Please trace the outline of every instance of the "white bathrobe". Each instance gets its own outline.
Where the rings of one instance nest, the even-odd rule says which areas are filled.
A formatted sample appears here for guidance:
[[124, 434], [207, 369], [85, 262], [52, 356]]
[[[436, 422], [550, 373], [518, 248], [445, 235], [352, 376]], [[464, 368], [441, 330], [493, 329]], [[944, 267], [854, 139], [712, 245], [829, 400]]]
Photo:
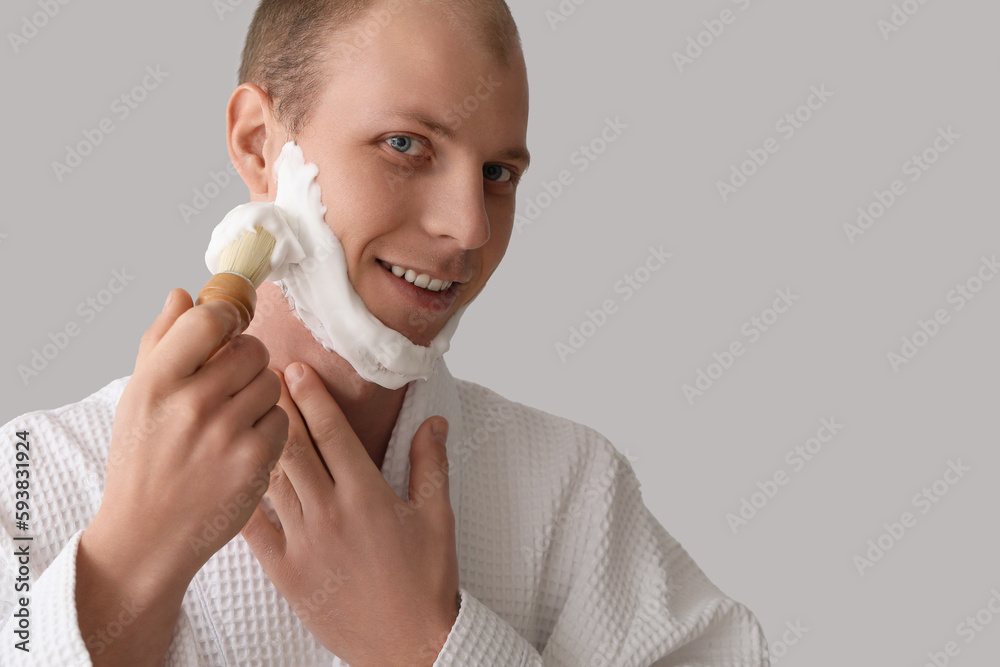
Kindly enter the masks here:
[[[442, 360], [431, 379], [410, 384], [382, 466], [383, 476], [401, 498], [407, 499], [410, 443], [419, 424], [436, 413], [449, 419], [450, 496], [456, 519], [461, 611], [434, 666], [471, 667], [482, 665], [755, 667], [768, 665], [766, 642], [752, 612], [719, 591], [645, 507], [631, 463], [602, 436], [589, 428], [510, 401], [478, 385], [452, 378]], [[76, 551], [80, 536], [99, 507], [115, 409], [128, 379], [123, 377], [76, 404], [20, 416], [1, 431], [8, 451], [0, 465], [0, 546], [3, 568], [0, 590], [0, 665], [90, 666], [87, 645], [96, 650], [128, 627], [112, 620], [102, 637], [81, 637], [74, 600]], [[272, 584], [239, 534], [209, 560], [190, 583], [164, 664], [170, 666], [239, 666], [338, 667], [345, 664], [315, 640]], [[17, 430], [30, 432], [30, 522], [27, 532], [15, 526], [14, 444]], [[19, 598], [29, 596], [29, 654], [15, 648]], [[14, 592], [19, 563], [14, 551], [28, 544], [30, 594]]]

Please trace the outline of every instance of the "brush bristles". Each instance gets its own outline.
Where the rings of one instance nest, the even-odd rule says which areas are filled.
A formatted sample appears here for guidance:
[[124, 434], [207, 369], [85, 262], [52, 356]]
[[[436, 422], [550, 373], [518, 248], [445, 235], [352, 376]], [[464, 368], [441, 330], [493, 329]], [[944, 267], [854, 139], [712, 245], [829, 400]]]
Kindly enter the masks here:
[[276, 243], [275, 238], [261, 227], [255, 226], [256, 233], [246, 232], [242, 237], [225, 248], [220, 259], [220, 272], [230, 272], [240, 274], [253, 284], [255, 289], [259, 287], [267, 277], [270, 272], [271, 257]]

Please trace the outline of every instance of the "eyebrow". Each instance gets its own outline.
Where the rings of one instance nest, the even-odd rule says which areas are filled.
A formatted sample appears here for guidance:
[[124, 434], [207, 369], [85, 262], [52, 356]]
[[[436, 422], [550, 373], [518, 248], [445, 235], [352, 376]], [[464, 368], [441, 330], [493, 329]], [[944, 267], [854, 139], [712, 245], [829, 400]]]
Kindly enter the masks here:
[[[440, 122], [422, 111], [397, 107], [391, 107], [386, 111], [391, 115], [408, 119], [416, 122], [422, 125], [434, 134], [455, 141], [456, 131]], [[511, 147], [501, 151], [498, 155], [499, 158], [523, 162], [525, 172], [530, 164], [530, 152], [524, 147]]]

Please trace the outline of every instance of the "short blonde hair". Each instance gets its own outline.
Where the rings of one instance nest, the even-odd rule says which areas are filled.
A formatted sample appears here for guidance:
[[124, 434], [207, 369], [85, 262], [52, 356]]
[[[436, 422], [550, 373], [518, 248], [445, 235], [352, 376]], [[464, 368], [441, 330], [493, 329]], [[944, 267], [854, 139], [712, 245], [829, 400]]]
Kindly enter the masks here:
[[294, 138], [308, 122], [311, 110], [325, 83], [328, 63], [332, 61], [338, 37], [343, 43], [349, 30], [384, 5], [400, 11], [405, 1], [433, 5], [440, 8], [454, 28], [475, 38], [497, 62], [509, 67], [511, 53], [521, 48], [520, 36], [509, 8], [504, 0], [351, 0], [261, 0], [249, 27], [239, 72], [239, 83], [255, 83], [271, 96], [275, 116]]

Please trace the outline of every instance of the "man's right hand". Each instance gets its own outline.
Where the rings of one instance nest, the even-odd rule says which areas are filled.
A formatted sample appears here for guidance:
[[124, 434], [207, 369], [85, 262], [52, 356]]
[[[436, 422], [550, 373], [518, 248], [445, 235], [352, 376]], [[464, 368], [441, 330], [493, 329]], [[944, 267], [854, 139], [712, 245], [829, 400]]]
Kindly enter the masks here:
[[[104, 495], [100, 509], [81, 539], [77, 561], [77, 605], [81, 631], [95, 664], [161, 664], [188, 584], [205, 562], [243, 528], [268, 486], [269, 474], [287, 441], [288, 417], [277, 404], [281, 391], [280, 379], [267, 366], [270, 356], [260, 340], [244, 334], [227, 341], [238, 324], [238, 313], [232, 305], [217, 300], [194, 308], [186, 291], [174, 290], [160, 315], [142, 338], [134, 372], [118, 404], [113, 426]], [[118, 618], [124, 604], [141, 611], [125, 633], [110, 643], [100, 638], [100, 631]]]

